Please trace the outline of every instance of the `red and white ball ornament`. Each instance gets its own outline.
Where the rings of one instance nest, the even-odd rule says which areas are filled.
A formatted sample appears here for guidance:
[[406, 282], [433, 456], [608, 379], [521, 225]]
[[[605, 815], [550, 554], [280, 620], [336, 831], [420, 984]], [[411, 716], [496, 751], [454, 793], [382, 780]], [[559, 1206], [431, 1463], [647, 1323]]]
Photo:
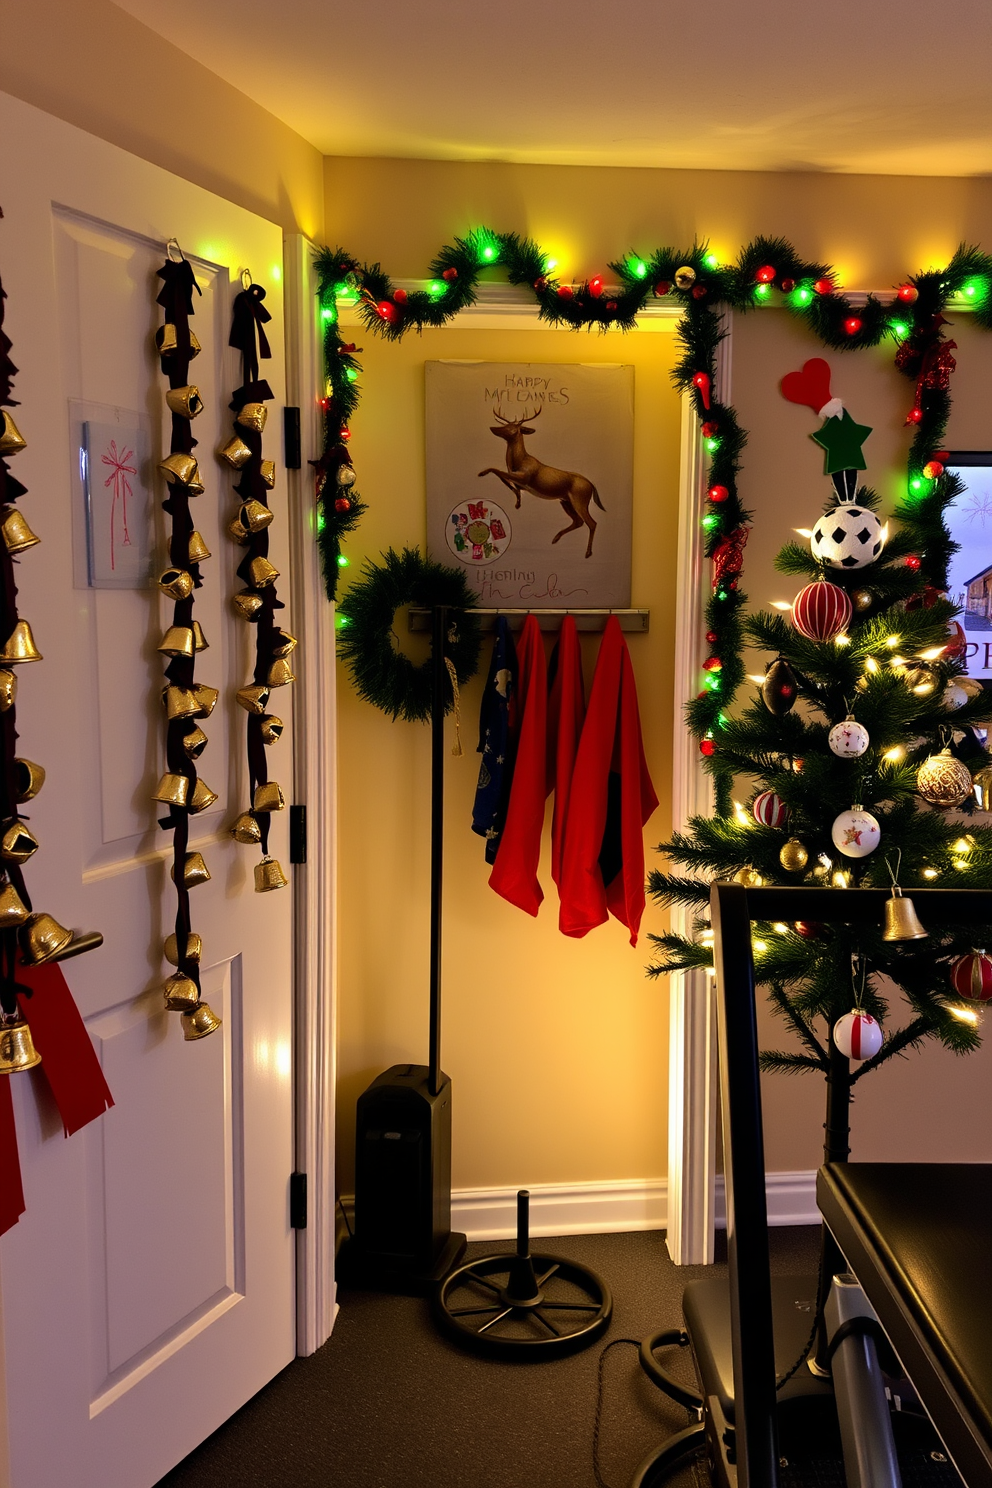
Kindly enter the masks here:
[[883, 1037], [881, 1027], [871, 1015], [859, 1010], [853, 1010], [840, 1018], [833, 1027], [833, 1041], [840, 1053], [848, 1058], [862, 1061], [873, 1057], [882, 1047]]
[[833, 822], [831, 832], [832, 840], [836, 849], [845, 856], [854, 859], [864, 858], [874, 851], [880, 840], [880, 827], [877, 819], [860, 805], [855, 805], [850, 810], [840, 813]]
[[842, 632], [850, 622], [853, 611], [851, 600], [844, 589], [828, 581], [821, 580], [807, 585], [795, 598], [792, 609], [792, 622], [795, 629], [806, 638], [817, 641], [829, 640]]
[[984, 1001], [992, 1000], [992, 961], [983, 950], [974, 950], [954, 959], [950, 966], [950, 982], [955, 992], [963, 998]]
[[851, 714], [846, 719], [832, 727], [828, 736], [829, 749], [839, 758], [858, 758], [864, 754], [869, 747], [870, 739], [867, 729], [855, 720]]
[[755, 821], [760, 825], [776, 828], [780, 828], [784, 826], [788, 818], [788, 808], [775, 791], [768, 790], [759, 794], [752, 803], [752, 811]]

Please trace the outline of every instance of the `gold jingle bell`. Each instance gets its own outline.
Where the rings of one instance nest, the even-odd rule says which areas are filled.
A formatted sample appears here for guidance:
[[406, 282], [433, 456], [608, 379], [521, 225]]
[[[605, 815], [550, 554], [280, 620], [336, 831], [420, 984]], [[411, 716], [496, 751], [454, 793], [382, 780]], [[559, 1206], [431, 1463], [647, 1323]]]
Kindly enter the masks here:
[[211, 1009], [207, 1003], [202, 1002], [192, 1011], [183, 1013], [181, 1019], [185, 1041], [194, 1041], [205, 1037], [214, 1032], [222, 1026], [222, 1021]]
[[276, 466], [274, 461], [269, 459], [263, 459], [260, 464], [260, 472], [261, 478], [266, 486], [271, 489], [275, 486], [276, 478]]
[[287, 886], [288, 882], [278, 861], [268, 856], [254, 866], [255, 892], [259, 893], [272, 891]]
[[[200, 853], [195, 851], [186, 853], [182, 875], [182, 886], [188, 889], [198, 886], [210, 880], [211, 876], [203, 858]], [[170, 870], [170, 875], [175, 883], [175, 864]]]
[[37, 661], [44, 659], [35, 644], [29, 623], [20, 619], [0, 651], [0, 665], [7, 666]]
[[269, 507], [256, 500], [252, 499], [241, 506], [238, 519], [241, 525], [249, 532], [253, 534], [262, 531], [270, 525], [273, 519], [273, 513]]
[[244, 844], [255, 844], [261, 841], [261, 830], [260, 825], [251, 811], [245, 811], [238, 816], [230, 830], [232, 837], [238, 842]]
[[261, 595], [254, 591], [248, 589], [237, 592], [233, 597], [233, 604], [239, 615], [249, 622], [256, 618], [264, 603]]
[[189, 758], [194, 760], [199, 758], [209, 741], [207, 735], [197, 725], [187, 732], [182, 741], [184, 751]]
[[178, 972], [169, 977], [164, 984], [163, 991], [166, 1010], [172, 1011], [188, 1012], [196, 1008], [199, 1002], [199, 990], [195, 982], [184, 973]]
[[239, 545], [244, 545], [247, 541], [249, 534], [248, 530], [242, 523], [239, 517], [236, 517], [228, 524], [227, 531], [232, 540]]
[[0, 1023], [0, 1074], [11, 1074], [28, 1070], [41, 1063], [41, 1057], [35, 1048], [29, 1025], [19, 1017], [16, 1021]]
[[[202, 950], [202, 938], [198, 933], [188, 932], [187, 939], [185, 960], [197, 964], [201, 961]], [[171, 964], [178, 967], [179, 963], [177, 936], [173, 933], [166, 938], [164, 945], [164, 955]]]
[[191, 420], [197, 416], [203, 411], [204, 405], [198, 389], [194, 384], [167, 391], [166, 396], [167, 405], [173, 413]]
[[251, 449], [240, 436], [236, 435], [217, 451], [219, 458], [224, 459], [233, 469], [240, 469], [251, 457]]
[[237, 690], [236, 699], [239, 705], [249, 713], [260, 715], [264, 713], [268, 701], [269, 689], [264, 685], [250, 685]]
[[5, 410], [0, 410], [0, 456], [15, 454], [26, 447], [27, 442], [20, 433], [10, 413]]
[[265, 557], [259, 557], [253, 558], [249, 566], [249, 573], [252, 585], [257, 588], [263, 588], [273, 583], [279, 576], [279, 570]]
[[290, 632], [281, 629], [274, 632], [272, 654], [277, 657], [286, 657], [297, 647], [298, 641]]
[[28, 920], [29, 912], [20, 897], [13, 885], [8, 882], [0, 892], [0, 930], [5, 930], [17, 927], [24, 924]]
[[187, 485], [190, 495], [201, 495], [205, 488], [200, 476], [196, 458], [191, 454], [174, 452], [160, 462], [157, 469], [165, 475], [168, 483]]
[[284, 809], [285, 801], [281, 787], [275, 782], [267, 782], [256, 787], [253, 802], [253, 811], [266, 813]]
[[992, 810], [992, 765], [987, 765], [977, 771], [973, 778], [973, 789], [976, 802], [981, 810], [987, 812]]
[[0, 534], [9, 553], [15, 555], [40, 543], [40, 539], [34, 534], [21, 511], [15, 507], [11, 507], [0, 524]]
[[173, 626], [169, 627], [157, 649], [163, 654], [173, 657], [193, 658], [195, 650], [195, 641], [193, 629], [188, 626]]
[[7, 828], [0, 840], [0, 856], [9, 861], [20, 863], [27, 861], [38, 849], [39, 844], [35, 836], [25, 824], [18, 821]]
[[[165, 358], [175, 354], [178, 348], [178, 336], [176, 326], [172, 323], [167, 322], [156, 330], [154, 337], [156, 350], [160, 358]], [[191, 328], [189, 334], [190, 350], [189, 354], [191, 359], [200, 353], [201, 346]]]
[[159, 576], [156, 582], [159, 589], [167, 596], [177, 601], [187, 599], [192, 592], [194, 587], [192, 576], [185, 570], [173, 566], [163, 571]]
[[14, 673], [4, 670], [0, 670], [0, 712], [6, 712], [14, 705], [16, 694], [16, 677]]
[[235, 415], [235, 422], [243, 427], [261, 433], [264, 429], [267, 417], [267, 409], [264, 403], [258, 402], [246, 403]]
[[198, 778], [188, 803], [188, 809], [195, 814], [206, 810], [218, 799], [218, 795], [210, 789], [202, 779]]
[[283, 721], [275, 715], [265, 714], [260, 721], [260, 731], [263, 744], [268, 745], [276, 743], [283, 733], [284, 725]]
[[211, 557], [211, 553], [204, 539], [198, 531], [194, 530], [189, 539], [188, 548], [188, 560], [190, 564], [203, 562]]
[[894, 884], [892, 888], [892, 895], [885, 905], [885, 926], [882, 939], [889, 942], [912, 941], [928, 937], [928, 933], [918, 918], [912, 899], [904, 896], [900, 887]]
[[44, 767], [24, 758], [15, 758], [15, 783], [18, 804], [31, 800], [38, 794], [44, 785], [46, 774]]
[[199, 711], [199, 705], [194, 690], [187, 688], [170, 685], [163, 690], [163, 699], [165, 703], [169, 719], [192, 717]]
[[40, 965], [58, 958], [59, 954], [69, 946], [73, 936], [72, 931], [67, 929], [47, 913], [35, 913], [30, 915], [20, 930], [20, 944], [25, 962], [32, 965]]
[[198, 684], [192, 689], [196, 704], [195, 716], [204, 717], [210, 716], [219, 698], [219, 689], [203, 684]]
[[282, 658], [277, 658], [270, 666], [267, 676], [267, 683], [269, 687], [278, 687], [290, 684], [297, 679], [288, 661]]
[[189, 786], [189, 780], [186, 776], [170, 772], [163, 775], [156, 789], [150, 799], [183, 808], [187, 805]]
[[192, 628], [194, 639], [194, 648], [196, 652], [200, 652], [209, 648], [209, 643], [206, 639], [201, 625], [199, 621], [194, 619], [192, 622]]

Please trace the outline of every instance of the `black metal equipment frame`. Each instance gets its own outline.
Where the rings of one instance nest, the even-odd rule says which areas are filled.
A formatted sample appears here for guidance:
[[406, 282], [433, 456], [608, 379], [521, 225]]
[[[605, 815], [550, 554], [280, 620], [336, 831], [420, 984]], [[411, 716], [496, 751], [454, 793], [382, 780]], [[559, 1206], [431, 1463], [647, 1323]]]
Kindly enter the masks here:
[[[710, 902], [717, 984], [721, 1091], [722, 1095], [736, 1427], [735, 1466], [738, 1488], [778, 1488], [776, 1385], [757, 1026], [755, 973], [751, 945], [752, 921], [881, 922], [889, 889], [753, 888], [721, 883], [712, 886]], [[976, 890], [914, 890], [913, 900], [920, 917], [933, 923], [992, 924], [992, 892]]]

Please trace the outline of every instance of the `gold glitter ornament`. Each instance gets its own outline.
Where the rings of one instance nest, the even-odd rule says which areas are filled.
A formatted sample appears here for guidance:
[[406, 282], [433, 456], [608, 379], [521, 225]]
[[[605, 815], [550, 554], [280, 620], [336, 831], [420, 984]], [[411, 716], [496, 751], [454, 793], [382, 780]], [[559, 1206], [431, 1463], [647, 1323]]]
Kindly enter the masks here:
[[804, 870], [809, 860], [809, 852], [803, 843], [797, 838], [793, 837], [786, 842], [780, 851], [779, 858], [783, 868], [789, 873], [797, 873]]
[[674, 275], [674, 282], [677, 288], [683, 290], [688, 290], [693, 286], [696, 280], [696, 271], [692, 266], [684, 265], [677, 269]]

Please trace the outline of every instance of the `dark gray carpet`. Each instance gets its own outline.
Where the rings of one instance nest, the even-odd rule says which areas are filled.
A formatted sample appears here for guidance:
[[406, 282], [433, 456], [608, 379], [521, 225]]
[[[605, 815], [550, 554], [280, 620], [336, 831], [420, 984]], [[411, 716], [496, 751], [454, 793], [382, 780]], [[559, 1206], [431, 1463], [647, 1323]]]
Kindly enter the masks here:
[[[434, 1332], [425, 1300], [344, 1290], [333, 1336], [317, 1354], [294, 1362], [160, 1483], [157, 1488], [401, 1488], [596, 1488], [591, 1456], [599, 1355], [612, 1338], [639, 1338], [681, 1323], [680, 1297], [687, 1280], [727, 1273], [725, 1266], [676, 1268], [669, 1259], [660, 1231], [536, 1241], [535, 1247], [577, 1260], [600, 1272], [614, 1292], [614, 1317], [605, 1338], [574, 1357], [540, 1364], [491, 1362], [466, 1354]], [[667, 1435], [689, 1423], [687, 1414], [659, 1392], [640, 1371], [635, 1347], [617, 1346], [606, 1359], [601, 1446], [602, 1475], [609, 1488], [625, 1488], [639, 1462]], [[820, 1233], [818, 1228], [771, 1230], [772, 1266], [780, 1274], [816, 1274]], [[509, 1243], [470, 1246], [469, 1255], [510, 1249]], [[679, 1361], [690, 1384], [692, 1368], [685, 1357]]]

